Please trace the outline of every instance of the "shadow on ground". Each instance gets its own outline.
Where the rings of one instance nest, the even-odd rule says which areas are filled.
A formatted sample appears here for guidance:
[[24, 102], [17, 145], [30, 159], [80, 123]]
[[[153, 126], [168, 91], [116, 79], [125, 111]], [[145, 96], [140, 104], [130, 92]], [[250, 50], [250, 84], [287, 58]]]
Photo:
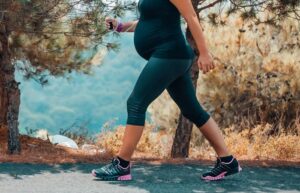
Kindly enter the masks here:
[[228, 176], [228, 178], [221, 181], [208, 182], [200, 180], [200, 175], [210, 168], [196, 165], [162, 165], [158, 166], [140, 165], [133, 168], [133, 173], [134, 181], [126, 182], [109, 182], [125, 186], [130, 185], [145, 189], [152, 193], [165, 192], [178, 192], [231, 192], [272, 192], [293, 191], [300, 192], [300, 168], [281, 167], [271, 168], [249, 167], [243, 167], [242, 173], [232, 176]]
[[[132, 171], [133, 181], [121, 181], [115, 182], [111, 181], [101, 182], [97, 179], [92, 177], [90, 179], [91, 183], [99, 183], [99, 187], [103, 183], [115, 186], [116, 189], [121, 187], [134, 188], [138, 188], [144, 192], [157, 193], [170, 192], [174, 193], [201, 192], [300, 192], [300, 166], [290, 167], [286, 166], [274, 167], [264, 167], [244, 166], [242, 173], [232, 176], [230, 176], [226, 179], [214, 182], [208, 182], [200, 180], [200, 174], [210, 169], [211, 167], [193, 164], [168, 164], [154, 165], [137, 163], [133, 165]], [[59, 178], [61, 173], [73, 173], [77, 175], [75, 180], [80, 180], [81, 174], [89, 174], [92, 169], [102, 166], [104, 164], [66, 164], [56, 165], [34, 164], [25, 164], [3, 163], [0, 166], [0, 184], [5, 183], [6, 177], [12, 178], [16, 180], [21, 180], [29, 176], [47, 173], [56, 177]], [[90, 175], [84, 175], [81, 177], [85, 178], [90, 177]], [[73, 183], [77, 183], [73, 179]]]

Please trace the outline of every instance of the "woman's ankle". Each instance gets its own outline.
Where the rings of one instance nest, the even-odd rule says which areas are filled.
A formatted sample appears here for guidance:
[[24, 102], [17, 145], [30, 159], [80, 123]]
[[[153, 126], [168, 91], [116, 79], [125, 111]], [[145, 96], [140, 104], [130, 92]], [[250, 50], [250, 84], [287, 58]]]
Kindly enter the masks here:
[[231, 155], [221, 156], [219, 156], [220, 160], [223, 162], [229, 162], [234, 158], [233, 155], [229, 154]]
[[120, 161], [120, 165], [125, 168], [128, 167], [129, 163], [130, 165], [130, 160], [127, 160], [123, 158], [118, 155], [116, 156], [119, 161]]

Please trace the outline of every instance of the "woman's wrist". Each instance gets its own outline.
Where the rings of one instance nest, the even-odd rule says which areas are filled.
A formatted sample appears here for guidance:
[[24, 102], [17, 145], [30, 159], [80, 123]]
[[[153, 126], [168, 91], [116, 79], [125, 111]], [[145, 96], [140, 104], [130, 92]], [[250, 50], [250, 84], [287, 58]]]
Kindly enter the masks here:
[[199, 48], [201, 49], [198, 49], [201, 54], [204, 55], [209, 55], [209, 53], [208, 49], [204, 48]]
[[118, 22], [118, 23], [116, 27], [115, 31], [120, 32], [122, 32], [123, 28], [123, 23], [119, 21]]
[[208, 55], [209, 53], [209, 51], [206, 45], [206, 42], [203, 36], [202, 36], [201, 40], [203, 40], [199, 43], [200, 42], [196, 43], [199, 44], [198, 48], [199, 52], [203, 55]]

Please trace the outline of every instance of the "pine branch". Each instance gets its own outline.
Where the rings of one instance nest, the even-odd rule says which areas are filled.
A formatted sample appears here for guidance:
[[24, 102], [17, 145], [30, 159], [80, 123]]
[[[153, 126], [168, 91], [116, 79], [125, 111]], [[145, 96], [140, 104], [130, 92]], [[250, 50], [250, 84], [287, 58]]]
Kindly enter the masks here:
[[261, 1], [263, 2], [255, 3], [251, 4], [251, 3], [247, 5], [236, 4], [233, 0], [230, 0], [230, 1], [233, 5], [237, 7], [242, 8], [252, 7], [261, 6], [269, 1], [270, 0]]
[[205, 6], [198, 9], [197, 11], [200, 12], [201, 11], [212, 7], [219, 3], [220, 3], [224, 0], [216, 0], [216, 1]]

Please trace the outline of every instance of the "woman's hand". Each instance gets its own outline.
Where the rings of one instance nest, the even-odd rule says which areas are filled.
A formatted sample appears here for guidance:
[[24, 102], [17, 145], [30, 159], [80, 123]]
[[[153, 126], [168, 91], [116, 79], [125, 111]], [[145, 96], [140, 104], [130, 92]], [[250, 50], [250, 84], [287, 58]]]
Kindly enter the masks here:
[[[113, 30], [117, 28], [118, 21], [116, 21], [118, 20], [113, 18], [107, 17], [105, 18], [106, 28], [109, 30]], [[108, 23], [112, 22], [113, 26], [113, 29], [110, 29], [110, 24]]]
[[203, 71], [204, 74], [215, 68], [215, 65], [214, 65], [212, 56], [208, 53], [204, 54], [200, 54], [197, 62], [199, 69]]

